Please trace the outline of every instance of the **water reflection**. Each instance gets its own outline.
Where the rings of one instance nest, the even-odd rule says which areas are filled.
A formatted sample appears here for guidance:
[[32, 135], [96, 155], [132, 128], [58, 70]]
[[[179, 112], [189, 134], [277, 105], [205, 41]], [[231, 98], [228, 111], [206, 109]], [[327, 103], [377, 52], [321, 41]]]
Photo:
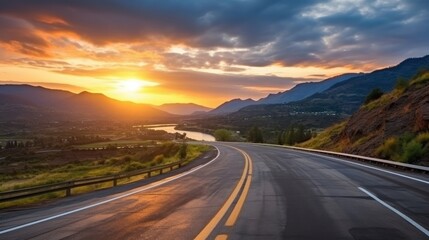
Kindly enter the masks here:
[[178, 125], [176, 124], [161, 124], [157, 125], [146, 125], [144, 126], [150, 129], [161, 130], [163, 130], [169, 133], [176, 133], [176, 132], [181, 134], [186, 133], [186, 136], [189, 138], [194, 139], [200, 141], [215, 141], [215, 138], [211, 135], [199, 132], [189, 131], [179, 130], [173, 129]]

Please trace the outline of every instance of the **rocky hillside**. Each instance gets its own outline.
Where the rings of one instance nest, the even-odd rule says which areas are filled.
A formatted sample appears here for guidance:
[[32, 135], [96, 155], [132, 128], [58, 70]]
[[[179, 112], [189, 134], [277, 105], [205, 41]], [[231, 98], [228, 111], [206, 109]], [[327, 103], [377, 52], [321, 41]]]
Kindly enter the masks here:
[[378, 157], [397, 161], [429, 165], [429, 72], [427, 71], [420, 74], [410, 81], [397, 86], [393, 91], [365, 104], [347, 121], [332, 127], [323, 132], [316, 137], [305, 143], [300, 145], [306, 147], [326, 149], [368, 156]]

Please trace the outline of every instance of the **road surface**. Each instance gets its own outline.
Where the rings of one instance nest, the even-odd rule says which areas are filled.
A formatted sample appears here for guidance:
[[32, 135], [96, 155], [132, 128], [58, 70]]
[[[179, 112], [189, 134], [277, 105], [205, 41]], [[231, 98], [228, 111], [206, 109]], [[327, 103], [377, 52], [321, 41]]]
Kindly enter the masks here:
[[0, 239], [196, 239], [366, 239], [429, 239], [429, 177], [424, 175], [400, 172], [364, 164], [341, 159], [277, 147], [242, 143], [213, 143], [219, 150], [218, 157], [186, 172], [155, 181], [144, 181], [128, 185], [67, 198], [30, 208], [0, 211]]

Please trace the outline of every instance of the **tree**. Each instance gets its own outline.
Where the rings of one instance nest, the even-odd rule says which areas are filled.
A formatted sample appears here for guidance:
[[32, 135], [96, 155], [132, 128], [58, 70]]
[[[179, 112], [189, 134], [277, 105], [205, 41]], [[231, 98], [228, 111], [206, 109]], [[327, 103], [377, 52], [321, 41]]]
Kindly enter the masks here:
[[254, 126], [249, 130], [248, 137], [248, 141], [255, 143], [262, 143], [263, 141], [263, 136], [262, 132], [258, 127]]
[[406, 90], [408, 88], [409, 84], [409, 82], [405, 79], [401, 78], [397, 80], [395, 85], [395, 89], [402, 91]]
[[280, 132], [278, 135], [277, 139], [277, 143], [280, 145], [284, 145], [284, 133], [285, 132], [281, 131]]
[[284, 133], [284, 144], [289, 145], [293, 145], [295, 142], [295, 133], [294, 128], [288, 128]]
[[232, 139], [232, 132], [226, 129], [218, 129], [214, 131], [214, 136], [216, 140], [217, 141], [231, 141]]
[[298, 125], [295, 127], [289, 127], [284, 131], [282, 135], [279, 135], [279, 141], [278, 139], [279, 145], [282, 142], [287, 145], [294, 145], [294, 144], [303, 142], [309, 140], [313, 135], [312, 131], [310, 130], [305, 130], [304, 126], [302, 125]]
[[366, 98], [364, 103], [367, 104], [373, 101], [379, 99], [384, 93], [378, 88], [376, 88], [374, 89], [370, 92]]

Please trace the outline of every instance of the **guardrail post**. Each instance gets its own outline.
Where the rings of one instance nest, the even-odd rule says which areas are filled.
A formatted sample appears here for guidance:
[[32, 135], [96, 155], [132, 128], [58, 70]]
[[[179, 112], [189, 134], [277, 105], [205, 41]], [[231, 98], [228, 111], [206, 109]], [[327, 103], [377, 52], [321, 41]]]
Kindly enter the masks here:
[[148, 174], [148, 178], [152, 177], [151, 176], [151, 171], [149, 171]]
[[67, 184], [66, 193], [66, 197], [72, 196], [71, 195], [71, 187], [72, 189], [71, 185], [72, 187], [72, 182], [68, 182]]
[[113, 185], [114, 187], [117, 186], [117, 176], [115, 176], [113, 180]]

